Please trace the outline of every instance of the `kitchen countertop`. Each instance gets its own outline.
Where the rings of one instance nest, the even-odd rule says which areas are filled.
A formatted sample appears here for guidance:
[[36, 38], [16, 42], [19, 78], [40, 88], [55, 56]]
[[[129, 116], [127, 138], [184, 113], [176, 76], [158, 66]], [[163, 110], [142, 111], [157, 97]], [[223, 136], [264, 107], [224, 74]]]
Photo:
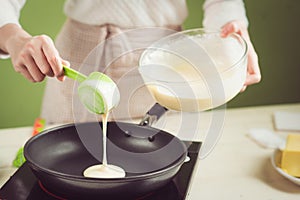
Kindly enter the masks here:
[[[276, 111], [283, 111], [300, 112], [300, 103], [297, 104], [288, 104], [265, 106], [238, 108], [225, 110], [225, 118], [217, 123], [222, 125], [221, 136], [212, 152], [211, 152], [204, 158], [199, 159], [188, 199], [194, 200], [203, 199], [244, 199], [287, 200], [300, 199], [300, 187], [279, 175], [272, 167], [270, 159], [275, 150], [264, 148], [256, 143], [247, 136], [250, 129], [255, 128], [260, 128], [272, 130], [281, 137], [285, 137], [290, 132], [286, 131], [274, 130], [273, 113]], [[0, 186], [2, 186], [16, 170], [11, 164], [17, 151], [26, 141], [30, 136], [32, 131], [32, 127], [21, 127], [17, 128], [0, 129]], [[185, 131], [190, 133], [185, 135], [181, 133], [178, 136], [183, 139], [203, 140], [205, 134], [213, 123], [211, 112], [205, 112], [200, 114], [196, 135], [190, 134], [195, 130], [194, 126], [189, 124], [185, 127]], [[169, 112], [156, 126], [172, 133], [176, 134], [180, 129], [180, 124], [177, 120], [182, 120], [182, 116], [177, 113]], [[190, 116], [186, 115], [185, 121], [192, 123], [196, 120], [195, 115]], [[191, 120], [186, 120], [187, 118], [191, 118]]]

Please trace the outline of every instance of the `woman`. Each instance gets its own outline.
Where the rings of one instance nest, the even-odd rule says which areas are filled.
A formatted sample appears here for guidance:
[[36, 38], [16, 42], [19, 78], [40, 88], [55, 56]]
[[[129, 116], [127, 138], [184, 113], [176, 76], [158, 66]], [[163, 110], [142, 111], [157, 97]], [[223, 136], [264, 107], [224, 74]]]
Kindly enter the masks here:
[[[43, 81], [45, 77], [54, 77], [61, 81], [65, 80], [62, 65], [63, 64], [81, 71], [82, 63], [87, 63], [86, 59], [90, 53], [97, 45], [101, 44], [100, 54], [102, 64], [97, 63], [92, 70], [104, 71], [101, 66], [105, 65], [106, 71], [115, 81], [119, 80], [131, 69], [132, 63], [137, 62], [139, 53], [132, 53], [133, 45], [122, 42], [104, 42], [108, 39], [125, 32], [126, 40], [135, 42], [137, 40], [141, 45], [141, 38], [147, 38], [150, 34], [143, 35], [143, 30], [138, 37], [133, 33], [127, 31], [147, 27], [155, 27], [160, 29], [147, 44], [165, 34], [169, 34], [173, 31], [179, 31], [188, 13], [185, 0], [165, 0], [161, 1], [141, 0], [117, 0], [113, 1], [105, 0], [87, 0], [83, 1], [67, 0], [64, 9], [67, 20], [57, 38], [55, 46], [50, 36], [44, 35], [32, 36], [22, 29], [18, 21], [19, 13], [26, 0], [0, 0], [0, 52], [2, 58], [10, 56], [15, 70], [25, 76], [29, 81], [36, 82]], [[249, 37], [247, 29], [248, 23], [243, 2], [242, 0], [221, 1], [217, 0], [206, 0], [203, 6], [204, 14], [203, 26], [210, 29], [221, 29], [224, 37], [233, 32], [240, 34], [247, 42], [249, 47], [248, 58], [248, 74], [243, 90], [249, 85], [259, 82], [261, 78], [257, 56]], [[46, 119], [47, 123], [60, 123], [73, 122], [78, 115], [81, 121], [86, 121], [87, 117], [82, 115], [82, 110], [71, 104], [74, 81], [66, 79], [63, 84], [54, 79], [49, 78], [46, 85], [41, 116]], [[128, 101], [119, 107], [125, 107], [125, 112], [118, 111], [119, 118], [140, 117], [145, 111], [145, 104], [152, 104], [150, 99], [146, 101], [142, 98], [143, 104], [139, 107], [140, 103], [134, 103], [134, 110], [127, 112]], [[112, 61], [114, 52], [127, 52], [125, 57]], [[126, 92], [126, 84], [122, 84], [120, 90]], [[130, 78], [124, 83], [130, 84]], [[91, 66], [96, 63], [86, 65]]]

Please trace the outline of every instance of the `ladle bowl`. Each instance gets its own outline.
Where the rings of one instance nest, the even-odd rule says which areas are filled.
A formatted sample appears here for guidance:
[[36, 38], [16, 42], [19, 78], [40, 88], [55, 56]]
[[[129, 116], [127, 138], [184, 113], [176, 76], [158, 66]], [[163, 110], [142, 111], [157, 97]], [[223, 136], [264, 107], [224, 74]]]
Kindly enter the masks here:
[[117, 106], [120, 100], [120, 94], [117, 86], [111, 78], [104, 74], [100, 72], [92, 72], [88, 77], [75, 70], [69, 67], [63, 66], [64, 72], [66, 76], [70, 78], [79, 82], [78, 91], [79, 96], [81, 101], [88, 110], [92, 113], [98, 114], [102, 114], [106, 113], [113, 108]]

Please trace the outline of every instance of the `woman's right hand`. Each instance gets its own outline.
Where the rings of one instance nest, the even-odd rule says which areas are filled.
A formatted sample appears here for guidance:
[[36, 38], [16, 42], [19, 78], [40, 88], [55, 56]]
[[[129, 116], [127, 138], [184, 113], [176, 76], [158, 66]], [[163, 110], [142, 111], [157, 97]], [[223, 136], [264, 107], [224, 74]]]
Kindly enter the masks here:
[[64, 78], [64, 74], [62, 64], [69, 65], [69, 63], [61, 58], [51, 38], [46, 35], [32, 36], [18, 26], [13, 24], [8, 24], [0, 28], [0, 35], [6, 38], [5, 42], [0, 46], [2, 50], [10, 55], [12, 62], [15, 71], [20, 73], [29, 80], [33, 82], [40, 82], [44, 80], [45, 76], [54, 77], [62, 81]]

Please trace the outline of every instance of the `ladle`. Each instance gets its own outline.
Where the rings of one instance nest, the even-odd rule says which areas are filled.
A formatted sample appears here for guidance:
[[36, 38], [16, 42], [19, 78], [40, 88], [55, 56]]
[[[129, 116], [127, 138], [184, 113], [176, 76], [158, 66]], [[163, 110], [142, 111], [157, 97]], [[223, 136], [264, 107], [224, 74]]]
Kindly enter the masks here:
[[78, 90], [78, 94], [81, 101], [88, 110], [93, 113], [98, 114], [102, 114], [106, 113], [113, 108], [117, 106], [120, 100], [120, 94], [117, 86], [111, 78], [104, 74], [100, 72], [93, 72], [87, 76], [73, 69], [63, 65], [64, 75], [74, 80], [79, 82]]

